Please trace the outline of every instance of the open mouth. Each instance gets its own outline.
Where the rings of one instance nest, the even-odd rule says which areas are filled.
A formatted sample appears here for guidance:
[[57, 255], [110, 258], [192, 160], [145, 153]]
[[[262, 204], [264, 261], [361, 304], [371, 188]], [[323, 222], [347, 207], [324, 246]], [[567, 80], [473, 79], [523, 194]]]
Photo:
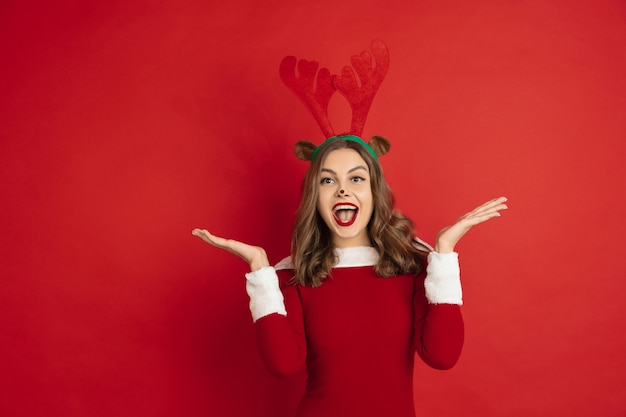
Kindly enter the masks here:
[[358, 212], [358, 208], [356, 205], [349, 203], [338, 203], [333, 208], [333, 216], [335, 220], [339, 226], [348, 226], [352, 225], [355, 221], [357, 217]]

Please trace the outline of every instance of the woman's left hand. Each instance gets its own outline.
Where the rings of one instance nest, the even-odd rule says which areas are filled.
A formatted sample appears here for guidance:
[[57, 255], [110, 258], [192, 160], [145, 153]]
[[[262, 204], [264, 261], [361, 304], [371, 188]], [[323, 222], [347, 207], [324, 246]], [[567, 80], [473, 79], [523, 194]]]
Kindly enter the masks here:
[[454, 251], [455, 246], [462, 237], [474, 226], [484, 222], [492, 218], [500, 216], [500, 211], [508, 208], [506, 204], [507, 197], [499, 197], [483, 204], [472, 211], [462, 216], [453, 224], [443, 229], [437, 234], [435, 251], [441, 253], [448, 253]]

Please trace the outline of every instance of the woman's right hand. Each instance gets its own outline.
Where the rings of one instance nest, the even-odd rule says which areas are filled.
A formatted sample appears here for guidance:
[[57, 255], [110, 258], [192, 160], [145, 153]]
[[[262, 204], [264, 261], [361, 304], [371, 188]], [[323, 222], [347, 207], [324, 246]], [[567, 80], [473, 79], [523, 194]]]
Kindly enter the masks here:
[[204, 229], [199, 229], [197, 228], [192, 231], [192, 235], [196, 236], [208, 243], [214, 246], [225, 250], [239, 257], [248, 263], [252, 272], [262, 268], [270, 265], [266, 252], [263, 248], [246, 244], [235, 240], [222, 238], [211, 234], [211, 233]]

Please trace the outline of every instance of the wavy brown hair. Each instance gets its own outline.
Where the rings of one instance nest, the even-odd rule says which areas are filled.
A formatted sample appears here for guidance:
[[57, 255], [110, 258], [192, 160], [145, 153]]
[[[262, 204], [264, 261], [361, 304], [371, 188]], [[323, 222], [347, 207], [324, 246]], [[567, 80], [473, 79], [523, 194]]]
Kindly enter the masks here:
[[420, 250], [414, 246], [414, 226], [410, 219], [395, 210], [393, 193], [385, 180], [381, 166], [363, 146], [352, 141], [337, 139], [322, 147], [312, 162], [303, 181], [301, 201], [297, 210], [292, 238], [291, 249], [295, 275], [294, 282], [304, 285], [319, 286], [330, 274], [337, 261], [330, 231], [317, 211], [317, 205], [321, 166], [328, 154], [338, 149], [348, 148], [357, 151], [367, 164], [370, 174], [374, 208], [367, 228], [371, 244], [378, 252], [380, 257], [375, 269], [376, 274], [381, 277], [389, 277], [405, 273], [419, 274], [423, 268], [427, 252]]

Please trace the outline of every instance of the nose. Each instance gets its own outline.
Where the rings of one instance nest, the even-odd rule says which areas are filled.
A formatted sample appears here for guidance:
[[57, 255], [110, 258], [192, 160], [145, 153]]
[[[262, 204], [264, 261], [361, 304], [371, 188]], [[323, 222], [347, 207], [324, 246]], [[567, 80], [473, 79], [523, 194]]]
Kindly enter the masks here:
[[339, 197], [343, 197], [348, 195], [344, 188], [340, 188], [337, 193], [338, 198]]

